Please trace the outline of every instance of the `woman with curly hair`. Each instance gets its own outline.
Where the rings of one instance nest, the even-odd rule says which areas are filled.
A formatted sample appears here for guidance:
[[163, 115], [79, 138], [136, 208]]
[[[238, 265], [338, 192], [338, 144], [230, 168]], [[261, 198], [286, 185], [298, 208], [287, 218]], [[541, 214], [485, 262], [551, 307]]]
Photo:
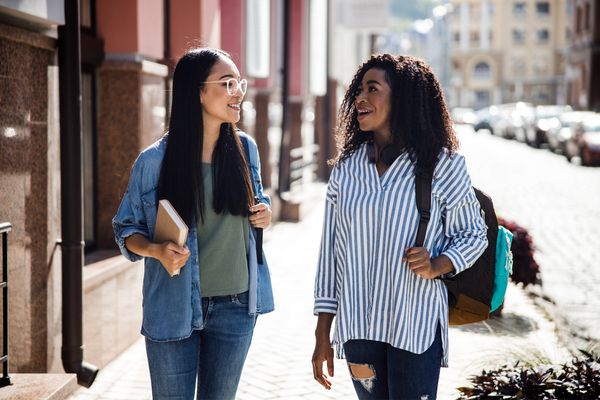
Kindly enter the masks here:
[[[361, 399], [436, 399], [440, 368], [448, 363], [448, 304], [446, 288], [438, 277], [454, 275], [470, 267], [487, 246], [486, 227], [462, 156], [456, 153], [458, 144], [440, 86], [431, 69], [426, 63], [413, 57], [386, 54], [373, 56], [358, 69], [347, 91], [339, 112], [337, 135], [340, 149], [328, 184], [324, 225], [315, 286], [315, 313], [318, 317], [315, 348], [312, 360], [314, 378], [328, 390], [332, 383], [322, 369], [326, 361], [328, 375], [333, 376], [333, 345], [339, 358], [346, 357], [357, 395]], [[419, 173], [433, 174], [431, 214], [423, 247], [415, 247], [415, 238], [419, 221], [415, 192], [415, 176]], [[336, 321], [332, 343], [330, 333], [334, 317]]]

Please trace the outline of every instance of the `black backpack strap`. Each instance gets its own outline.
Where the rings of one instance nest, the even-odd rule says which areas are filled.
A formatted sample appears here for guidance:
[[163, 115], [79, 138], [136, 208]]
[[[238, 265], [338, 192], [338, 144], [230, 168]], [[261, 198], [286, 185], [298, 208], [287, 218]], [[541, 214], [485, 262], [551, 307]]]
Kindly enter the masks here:
[[[249, 145], [247, 138], [243, 136], [240, 136], [240, 139], [244, 147], [246, 157], [249, 170], [251, 177], [253, 188], [255, 195], [254, 199], [255, 203], [258, 203], [257, 190], [257, 185], [254, 179], [251, 162], [250, 156]], [[263, 228], [254, 228], [256, 233], [256, 248], [257, 260], [258, 264], [263, 264], [263, 253], [262, 249], [263, 235]]]
[[416, 167], [415, 170], [415, 192], [417, 208], [420, 216], [415, 245], [417, 247], [422, 247], [424, 243], [428, 224], [430, 217], [433, 171], [429, 171]]

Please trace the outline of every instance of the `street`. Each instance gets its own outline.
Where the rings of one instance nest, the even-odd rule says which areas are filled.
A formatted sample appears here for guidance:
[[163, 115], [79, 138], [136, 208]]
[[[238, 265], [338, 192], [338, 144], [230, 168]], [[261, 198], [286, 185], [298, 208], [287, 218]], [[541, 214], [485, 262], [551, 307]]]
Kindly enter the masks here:
[[[542, 293], [556, 303], [555, 316], [563, 319], [583, 339], [592, 338], [598, 341], [600, 337], [600, 267], [600, 168], [586, 167], [569, 163], [564, 157], [543, 149], [534, 149], [522, 143], [495, 137], [484, 131], [476, 134], [469, 126], [458, 126], [458, 130], [461, 141], [461, 152], [465, 155], [473, 183], [492, 197], [498, 216], [514, 221], [529, 230], [536, 248], [535, 257], [540, 267], [543, 284]], [[584, 341], [576, 341], [574, 345], [581, 346]]]

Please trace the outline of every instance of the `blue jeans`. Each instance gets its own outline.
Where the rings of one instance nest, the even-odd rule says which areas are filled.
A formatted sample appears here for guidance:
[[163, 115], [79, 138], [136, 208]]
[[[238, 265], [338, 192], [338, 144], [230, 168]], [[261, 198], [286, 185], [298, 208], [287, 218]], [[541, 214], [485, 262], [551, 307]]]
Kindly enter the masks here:
[[159, 342], [146, 339], [146, 349], [150, 373], [153, 399], [186, 400], [193, 400], [196, 388], [197, 399], [234, 399], [240, 379], [243, 367], [252, 338], [256, 317], [248, 314], [248, 292], [237, 295], [202, 298], [203, 316], [203, 325], [201, 330], [195, 330], [190, 337], [179, 341]]
[[[432, 400], [436, 399], [442, 356], [441, 332], [438, 326], [434, 342], [423, 354], [417, 354], [396, 348], [386, 343], [367, 340], [349, 340], [343, 345], [355, 389], [359, 399], [369, 400], [373, 399]], [[353, 369], [359, 373], [353, 373]]]

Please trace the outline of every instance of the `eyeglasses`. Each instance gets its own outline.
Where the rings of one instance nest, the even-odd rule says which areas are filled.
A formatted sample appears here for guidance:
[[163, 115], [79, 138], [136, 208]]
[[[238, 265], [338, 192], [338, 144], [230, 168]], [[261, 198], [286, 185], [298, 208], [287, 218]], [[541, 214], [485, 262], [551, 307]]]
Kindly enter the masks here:
[[248, 81], [245, 79], [238, 80], [234, 78], [230, 78], [225, 80], [211, 81], [204, 81], [205, 84], [215, 83], [219, 83], [226, 84], [226, 87], [228, 95], [233, 96], [239, 91], [240, 91], [242, 95], [246, 94]]

